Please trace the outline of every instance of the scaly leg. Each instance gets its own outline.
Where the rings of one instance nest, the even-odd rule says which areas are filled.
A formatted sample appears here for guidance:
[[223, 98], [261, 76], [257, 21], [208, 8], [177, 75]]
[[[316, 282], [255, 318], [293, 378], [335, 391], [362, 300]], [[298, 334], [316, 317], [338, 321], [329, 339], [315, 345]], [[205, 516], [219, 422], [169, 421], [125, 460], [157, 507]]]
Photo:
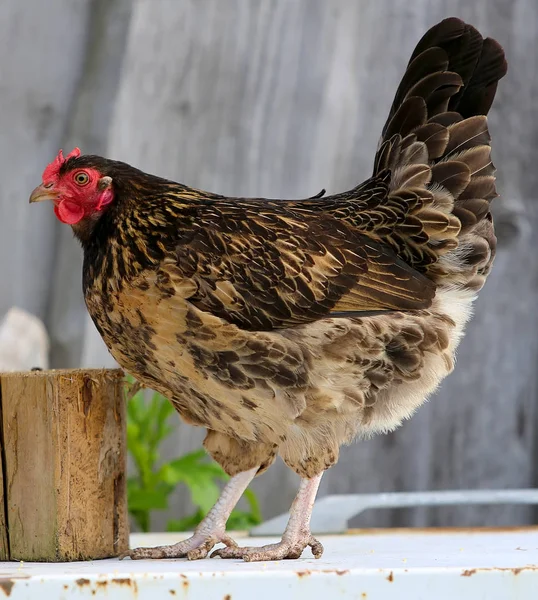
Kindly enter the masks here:
[[310, 519], [317, 491], [321, 480], [322, 474], [310, 479], [302, 479], [299, 489], [290, 509], [290, 517], [281, 541], [277, 543], [259, 547], [242, 547], [234, 546], [215, 550], [210, 557], [233, 558], [242, 558], [246, 561], [263, 561], [299, 558], [306, 546], [310, 546], [315, 558], [321, 558], [323, 551], [323, 545], [310, 534]]
[[248, 471], [243, 472], [231, 478], [224, 488], [217, 502], [197, 527], [191, 537], [174, 545], [143, 548], [137, 548], [126, 553], [124, 557], [128, 556], [132, 559], [148, 559], [179, 558], [186, 557], [190, 560], [205, 558], [215, 544], [222, 542], [228, 547], [236, 546], [235, 541], [228, 536], [225, 531], [226, 522], [243, 493], [258, 471], [258, 466]]

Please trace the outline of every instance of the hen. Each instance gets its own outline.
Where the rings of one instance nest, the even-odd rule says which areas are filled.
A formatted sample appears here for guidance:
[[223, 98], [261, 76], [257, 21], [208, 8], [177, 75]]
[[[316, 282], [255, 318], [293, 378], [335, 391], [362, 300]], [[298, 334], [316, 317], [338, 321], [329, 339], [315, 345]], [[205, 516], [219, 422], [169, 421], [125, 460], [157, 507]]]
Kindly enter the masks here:
[[[501, 46], [458, 19], [450, 17], [429, 30], [416, 47], [398, 89], [376, 153], [372, 178], [346, 193], [300, 201], [231, 198], [197, 190], [140, 171], [123, 163], [74, 151], [64, 158], [62, 152], [44, 171], [42, 184], [32, 192], [30, 202], [52, 199], [58, 219], [72, 226], [84, 249], [83, 288], [88, 311], [116, 361], [140, 381], [168, 397], [186, 422], [208, 428], [204, 446], [231, 477], [217, 503], [190, 538], [172, 546], [132, 550], [131, 558], [205, 557], [218, 541], [226, 545], [212, 554], [255, 561], [299, 557], [307, 545], [318, 558], [324, 549], [309, 531], [310, 514], [323, 472], [338, 461], [339, 447], [358, 437], [392, 430], [415, 411], [454, 367], [454, 355], [475, 299], [491, 268], [496, 246], [489, 201], [497, 196], [486, 117], [507, 64]], [[225, 533], [226, 519], [251, 480], [271, 465], [278, 454], [302, 479], [281, 543], [259, 548], [240, 548]]]

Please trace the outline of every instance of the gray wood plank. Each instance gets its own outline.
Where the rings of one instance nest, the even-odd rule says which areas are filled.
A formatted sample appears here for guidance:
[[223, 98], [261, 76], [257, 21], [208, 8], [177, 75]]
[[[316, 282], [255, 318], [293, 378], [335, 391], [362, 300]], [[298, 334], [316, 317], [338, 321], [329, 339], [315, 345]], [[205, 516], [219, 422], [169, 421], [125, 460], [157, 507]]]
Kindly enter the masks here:
[[[82, 70], [83, 76], [78, 79], [69, 113], [66, 117], [62, 144], [68, 151], [78, 145], [85, 154], [105, 154], [116, 94], [121, 76], [121, 70], [132, 5], [132, 0], [92, 0], [87, 27]], [[50, 291], [51, 295], [47, 315], [47, 325], [51, 340], [52, 365], [67, 368], [84, 364], [88, 366], [113, 366], [114, 362], [109, 356], [102, 342], [88, 355], [88, 347], [97, 335], [88, 317], [83, 298], [81, 282], [82, 252], [69, 227], [56, 223], [56, 247], [54, 257], [54, 272]]]
[[2, 217], [2, 232], [0, 236], [0, 266], [4, 282], [9, 282], [0, 292], [0, 316], [14, 304], [43, 318], [46, 313], [54, 255], [55, 237], [54, 217], [49, 207], [39, 206], [30, 209], [28, 202], [29, 192], [39, 183], [42, 169], [57, 153], [81, 67], [84, 49], [88, 2], [73, 2], [69, 0], [51, 0], [45, 3], [38, 0], [3, 0], [0, 4], [0, 104], [1, 108], [0, 165], [0, 213]]

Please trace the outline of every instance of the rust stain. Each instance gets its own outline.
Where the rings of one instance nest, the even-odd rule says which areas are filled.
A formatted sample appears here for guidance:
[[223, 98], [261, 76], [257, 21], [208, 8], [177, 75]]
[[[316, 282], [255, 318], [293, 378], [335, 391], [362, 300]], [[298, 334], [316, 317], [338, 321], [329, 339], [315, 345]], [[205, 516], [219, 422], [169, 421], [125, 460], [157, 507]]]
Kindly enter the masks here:
[[11, 579], [0, 579], [0, 588], [3, 592], [5, 596], [9, 597], [11, 593], [13, 587], [15, 583], [16, 582]]
[[172, 589], [170, 589], [169, 592], [172, 595], [176, 595], [176, 590]]
[[179, 575], [182, 580], [182, 586], [185, 591], [188, 589], [189, 585], [188, 577], [183, 573], [180, 573]]
[[[329, 574], [334, 574], [338, 576], [342, 576], [348, 574], [350, 571], [347, 569], [323, 569], [319, 571], [314, 571], [314, 573], [319, 572]], [[313, 571], [307, 570], [302, 571], [297, 571], [296, 574], [299, 578], [307, 577], [312, 575]]]
[[347, 569], [337, 570], [339, 569], [324, 569], [320, 572], [334, 574], [341, 576], [348, 574], [350, 571]]
[[388, 576], [387, 575], [387, 580], [392, 583], [394, 581], [394, 577], [393, 572], [392, 570]]
[[111, 582], [120, 585], [125, 585], [130, 587], [131, 586], [136, 585], [136, 581], [135, 583], [131, 578], [115, 578], [111, 580]]
[[[135, 593], [139, 592], [138, 591], [138, 586], [136, 581], [128, 577], [122, 578], [113, 578], [109, 580], [98, 580], [93, 582], [95, 585], [95, 589], [92, 590], [92, 595], [96, 595], [97, 588], [106, 588], [109, 584], [112, 585], [126, 586], [132, 588]], [[80, 578], [75, 581], [76, 585], [80, 587], [89, 586], [93, 583], [89, 579], [85, 578]], [[64, 589], [68, 589], [69, 586], [64, 585]]]
[[232, 600], [232, 598], [230, 594], [227, 594], [225, 595], [223, 600]]
[[122, 586], [126, 586], [132, 588], [133, 592], [138, 595], [138, 586], [136, 580], [135, 580], [128, 577], [124, 578], [112, 578], [111, 583]]
[[511, 573], [516, 576], [525, 571], [538, 571], [538, 565], [527, 565], [523, 567], [503, 567], [479, 568], [467, 569], [462, 571], [461, 576], [465, 577], [469, 577], [474, 575], [480, 572], [493, 572], [491, 571], [507, 572]]
[[296, 575], [301, 578], [303, 577], [307, 577], [313, 573], [329, 573], [333, 575], [346, 575], [349, 573], [349, 569], [322, 569], [319, 571], [296, 571]]
[[361, 592], [361, 597], [362, 599], [366, 599], [367, 597], [367, 595], [364, 591], [362, 594]]
[[463, 571], [461, 575], [465, 577], [469, 577], [475, 574], [477, 570], [478, 569], [467, 569]]

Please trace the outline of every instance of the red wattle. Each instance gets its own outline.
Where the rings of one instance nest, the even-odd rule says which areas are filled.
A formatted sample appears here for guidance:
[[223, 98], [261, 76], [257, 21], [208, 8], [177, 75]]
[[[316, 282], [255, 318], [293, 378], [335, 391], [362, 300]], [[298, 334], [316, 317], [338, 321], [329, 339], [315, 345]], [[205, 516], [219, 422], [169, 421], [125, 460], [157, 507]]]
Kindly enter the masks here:
[[78, 223], [84, 216], [84, 211], [82, 207], [75, 203], [64, 200], [54, 207], [54, 211], [58, 219], [62, 222], [66, 224], [72, 225]]
[[101, 193], [99, 197], [99, 200], [97, 204], [95, 209], [98, 211], [102, 210], [106, 206], [114, 199], [114, 193], [112, 189], [108, 188]]

